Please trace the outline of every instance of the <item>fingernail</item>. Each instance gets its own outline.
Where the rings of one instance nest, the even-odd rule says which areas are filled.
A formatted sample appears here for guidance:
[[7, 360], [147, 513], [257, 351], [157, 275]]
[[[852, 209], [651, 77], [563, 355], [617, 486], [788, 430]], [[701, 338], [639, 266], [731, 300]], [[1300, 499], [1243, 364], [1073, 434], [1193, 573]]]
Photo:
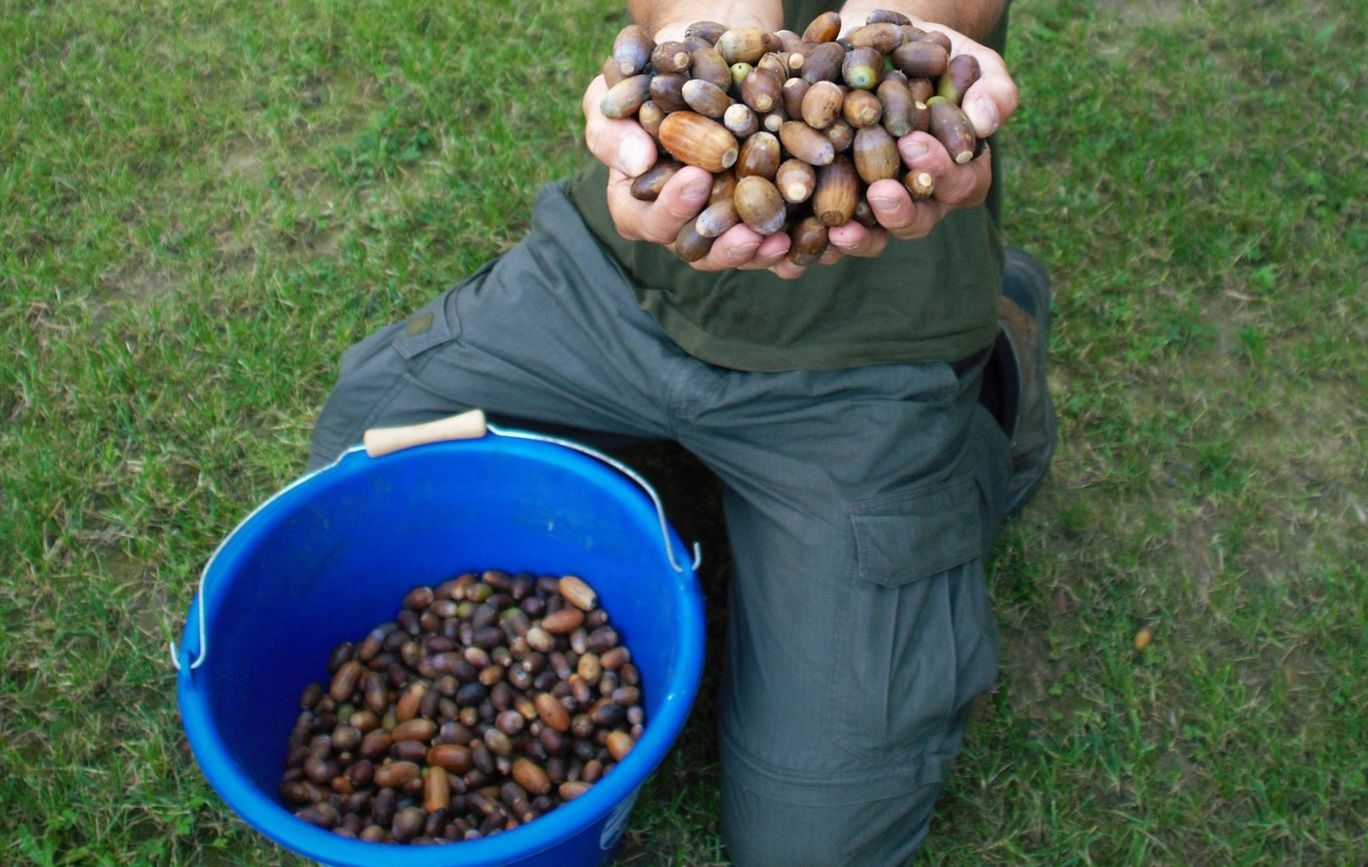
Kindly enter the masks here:
[[965, 111], [980, 138], [985, 138], [996, 130], [998, 125], [998, 114], [996, 106], [990, 99], [979, 99], [972, 101]]
[[630, 177], [637, 177], [649, 168], [651, 156], [645, 143], [640, 136], [628, 135], [619, 143], [618, 160], [620, 170]]
[[895, 197], [887, 196], [870, 197], [870, 204], [883, 210], [891, 210], [897, 207], [899, 203]]
[[912, 141], [902, 147], [901, 150], [905, 161], [910, 162], [916, 160], [925, 155], [929, 152], [928, 147], [920, 141]]
[[730, 257], [734, 259], [748, 259], [753, 256], [758, 246], [753, 244], [744, 244], [731, 247], [728, 252]]
[[712, 187], [711, 180], [704, 178], [698, 178], [687, 183], [682, 191], [682, 197], [688, 204], [701, 204], [710, 195]]

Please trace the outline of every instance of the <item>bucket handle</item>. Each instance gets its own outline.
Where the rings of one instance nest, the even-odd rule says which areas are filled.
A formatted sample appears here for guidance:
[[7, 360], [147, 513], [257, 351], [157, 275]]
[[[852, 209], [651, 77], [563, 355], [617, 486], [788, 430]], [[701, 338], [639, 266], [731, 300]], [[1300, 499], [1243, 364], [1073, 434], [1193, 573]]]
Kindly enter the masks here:
[[[415, 446], [452, 440], [477, 439], [491, 433], [502, 437], [545, 442], [561, 446], [596, 459], [612, 467], [638, 484], [648, 496], [656, 510], [665, 554], [672, 569], [680, 574], [686, 570], [675, 558], [663, 503], [654, 487], [634, 469], [604, 453], [574, 441], [530, 431], [506, 428], [488, 423], [483, 410], [476, 409], [430, 422], [398, 427], [368, 429], [363, 436], [364, 450], [372, 459]], [[197, 592], [199, 655], [188, 665], [191, 670], [199, 668], [207, 657], [207, 641], [205, 621], [204, 582], [208, 569], [206, 564]], [[691, 568], [696, 571], [702, 563], [701, 545], [695, 541], [692, 546], [693, 559]], [[177, 672], [181, 669], [176, 643], [173, 639], [169, 644], [172, 663]], [[277, 496], [327, 468], [302, 477], [281, 491]], [[244, 523], [267, 504], [263, 504], [245, 519]], [[217, 549], [209, 562], [213, 562], [217, 554]]]

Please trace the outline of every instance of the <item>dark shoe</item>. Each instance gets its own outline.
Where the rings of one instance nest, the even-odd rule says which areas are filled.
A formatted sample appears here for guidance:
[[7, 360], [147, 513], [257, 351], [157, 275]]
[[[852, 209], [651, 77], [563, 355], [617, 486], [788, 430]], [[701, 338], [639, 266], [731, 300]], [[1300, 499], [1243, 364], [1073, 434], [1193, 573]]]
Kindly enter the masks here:
[[1051, 287], [1047, 271], [1040, 262], [1018, 248], [1008, 247], [1005, 251], [1003, 290], [999, 311], [1001, 331], [994, 349], [992, 364], [1000, 370], [1003, 378], [1003, 415], [1006, 431], [1012, 442], [1007, 517], [1019, 512], [1031, 498], [1044, 478], [1056, 445], [1057, 422], [1045, 375], [1050, 317]]

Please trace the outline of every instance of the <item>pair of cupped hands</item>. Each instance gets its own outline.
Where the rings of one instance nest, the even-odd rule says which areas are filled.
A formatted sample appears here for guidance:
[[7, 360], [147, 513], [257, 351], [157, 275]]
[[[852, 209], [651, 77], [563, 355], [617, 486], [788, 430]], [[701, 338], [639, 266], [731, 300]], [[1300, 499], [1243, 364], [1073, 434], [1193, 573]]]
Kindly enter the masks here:
[[[627, 239], [671, 246], [686, 222], [693, 220], [706, 205], [712, 188], [712, 175], [702, 168], [687, 166], [675, 173], [654, 202], [638, 201], [629, 192], [632, 180], [653, 166], [659, 155], [655, 140], [633, 119], [614, 120], [603, 116], [599, 106], [607, 87], [602, 75], [594, 79], [584, 94], [585, 138], [591, 153], [609, 168], [607, 203], [618, 232]], [[938, 140], [926, 132], [914, 132], [896, 140], [902, 158], [908, 169], [928, 172], [934, 177], [934, 197], [915, 203], [900, 181], [886, 178], [869, 186], [866, 196], [879, 225], [870, 229], [853, 220], [829, 230], [829, 247], [818, 264], [831, 264], [846, 256], [876, 257], [884, 251], [891, 237], [906, 240], [923, 238], [953, 209], [980, 204], [986, 198], [992, 179], [989, 149], [965, 164], [956, 164]], [[943, 31], [952, 41], [951, 55], [972, 54], [980, 61], [981, 77], [965, 94], [962, 105], [980, 139], [985, 139], [1007, 121], [1018, 104], [1018, 91], [1000, 55], [963, 34], [936, 23], [913, 20], [918, 27]], [[791, 241], [784, 232], [763, 236], [741, 223], [719, 236], [706, 256], [691, 265], [703, 271], [767, 269], [785, 280], [796, 278], [806, 270], [785, 258]], [[657, 42], [682, 38], [688, 21], [661, 26], [654, 35]], [[846, 31], [863, 22], [846, 22]]]

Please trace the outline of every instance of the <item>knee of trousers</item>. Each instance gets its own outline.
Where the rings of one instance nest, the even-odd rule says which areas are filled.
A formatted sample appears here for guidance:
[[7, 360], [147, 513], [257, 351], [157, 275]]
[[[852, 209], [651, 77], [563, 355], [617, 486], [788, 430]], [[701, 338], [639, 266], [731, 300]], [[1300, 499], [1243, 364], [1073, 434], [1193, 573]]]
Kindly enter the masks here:
[[844, 791], [832, 790], [828, 798], [811, 798], [824, 803], [796, 803], [768, 793], [753, 780], [724, 773], [722, 797], [722, 833], [731, 862], [739, 867], [905, 867], [923, 846], [941, 783], [920, 784], [888, 797], [864, 798], [857, 785]]

